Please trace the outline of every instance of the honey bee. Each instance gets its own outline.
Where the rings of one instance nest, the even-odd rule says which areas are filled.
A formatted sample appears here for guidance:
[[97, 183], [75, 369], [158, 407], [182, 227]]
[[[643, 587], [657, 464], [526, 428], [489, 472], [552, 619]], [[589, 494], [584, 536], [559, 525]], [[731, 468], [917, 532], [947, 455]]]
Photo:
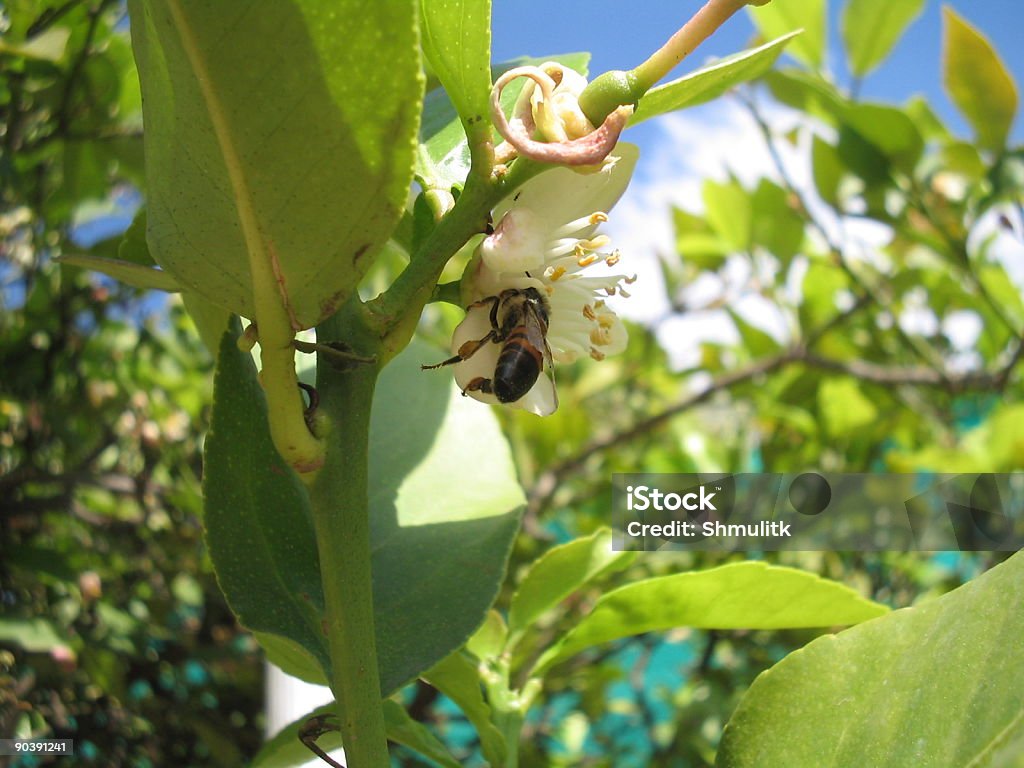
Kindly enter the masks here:
[[463, 391], [464, 395], [471, 391], [494, 394], [500, 403], [506, 404], [518, 401], [533, 388], [545, 367], [551, 382], [551, 399], [557, 406], [557, 398], [554, 391], [552, 358], [547, 336], [550, 309], [547, 300], [536, 288], [530, 287], [524, 289], [510, 288], [469, 305], [468, 309], [490, 306], [490, 331], [481, 339], [467, 341], [461, 345], [456, 355], [437, 364], [421, 366], [424, 370], [434, 369], [468, 360], [489, 342], [501, 346], [492, 378], [476, 377], [469, 381]]

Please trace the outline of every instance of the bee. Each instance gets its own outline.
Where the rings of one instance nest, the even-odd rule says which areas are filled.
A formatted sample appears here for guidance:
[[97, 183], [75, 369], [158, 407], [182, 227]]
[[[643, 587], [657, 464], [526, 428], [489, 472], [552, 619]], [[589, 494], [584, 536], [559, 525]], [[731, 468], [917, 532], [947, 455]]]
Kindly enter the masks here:
[[440, 363], [422, 366], [423, 370], [434, 369], [468, 360], [489, 342], [501, 345], [492, 378], [478, 377], [471, 379], [463, 391], [464, 395], [471, 391], [494, 394], [500, 403], [506, 404], [518, 401], [533, 388], [545, 367], [551, 380], [552, 394], [551, 400], [557, 405], [557, 398], [554, 391], [552, 357], [547, 338], [550, 308], [546, 299], [536, 288], [530, 287], [523, 289], [511, 288], [471, 304], [467, 309], [490, 306], [490, 331], [481, 339], [467, 341], [461, 345], [456, 355]]

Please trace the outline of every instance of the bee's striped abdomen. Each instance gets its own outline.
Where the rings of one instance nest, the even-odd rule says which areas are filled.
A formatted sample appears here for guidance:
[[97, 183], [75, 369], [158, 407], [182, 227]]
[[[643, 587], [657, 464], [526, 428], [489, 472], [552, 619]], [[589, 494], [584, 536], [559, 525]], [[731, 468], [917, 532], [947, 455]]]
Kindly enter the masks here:
[[526, 327], [521, 325], [512, 329], [505, 341], [498, 358], [493, 380], [493, 390], [499, 402], [508, 403], [517, 401], [530, 391], [540, 375], [543, 365], [542, 353], [529, 340]]

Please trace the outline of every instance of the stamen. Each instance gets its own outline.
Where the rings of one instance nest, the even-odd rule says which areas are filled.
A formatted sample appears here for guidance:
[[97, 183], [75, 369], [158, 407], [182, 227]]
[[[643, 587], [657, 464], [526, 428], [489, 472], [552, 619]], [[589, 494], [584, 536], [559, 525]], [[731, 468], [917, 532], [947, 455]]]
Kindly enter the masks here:
[[577, 249], [577, 263], [579, 267], [584, 268], [593, 264], [598, 260], [598, 256], [592, 253], [584, 254], [581, 249]]
[[612, 267], [619, 263], [621, 257], [619, 252], [620, 251], [616, 250], [606, 258], [605, 262], [607, 266]]
[[630, 298], [631, 296], [632, 295], [620, 286], [618, 290], [619, 295], [624, 298]]
[[611, 335], [609, 330], [604, 328], [595, 328], [590, 332], [589, 337], [593, 344], [599, 346], [607, 346], [611, 340]]
[[593, 250], [595, 251], [611, 243], [611, 238], [606, 235], [599, 235], [594, 238], [589, 240], [581, 240], [580, 245], [587, 250]]
[[554, 282], [558, 280], [565, 274], [566, 270], [562, 265], [557, 267], [548, 267], [543, 275], [552, 282]]
[[593, 308], [589, 304], [585, 304], [582, 309], [582, 313], [585, 318], [592, 321], [596, 321], [598, 317], [595, 313]]
[[608, 221], [608, 216], [602, 212], [595, 212], [586, 216], [576, 219], [558, 228], [554, 232], [554, 237], [559, 238], [569, 236], [585, 228], [599, 224]]
[[601, 361], [605, 359], [605, 355], [599, 351], [595, 348], [591, 347], [590, 352], [590, 357], [596, 361]]

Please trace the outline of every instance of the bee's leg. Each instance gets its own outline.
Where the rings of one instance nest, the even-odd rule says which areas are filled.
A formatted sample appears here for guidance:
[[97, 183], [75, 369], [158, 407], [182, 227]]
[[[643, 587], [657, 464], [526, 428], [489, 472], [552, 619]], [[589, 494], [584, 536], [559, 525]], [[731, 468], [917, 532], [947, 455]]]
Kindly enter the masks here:
[[458, 363], [467, 360], [488, 342], [501, 342], [500, 329], [497, 320], [497, 313], [500, 299], [496, 296], [490, 296], [469, 305], [467, 310], [491, 304], [490, 317], [491, 331], [484, 337], [478, 340], [470, 340], [461, 345], [456, 355], [437, 364], [420, 366], [422, 370], [434, 369]]
[[497, 331], [492, 329], [486, 336], [478, 340], [471, 340], [466, 342], [461, 345], [456, 355], [437, 364], [427, 365], [421, 365], [422, 370], [434, 369], [458, 363], [469, 359], [482, 347], [486, 344], [493, 341], [498, 342], [498, 335]]
[[470, 381], [462, 391], [463, 396], [466, 396], [469, 391], [479, 391], [486, 394], [493, 394], [492, 379], [481, 377], [476, 377]]

